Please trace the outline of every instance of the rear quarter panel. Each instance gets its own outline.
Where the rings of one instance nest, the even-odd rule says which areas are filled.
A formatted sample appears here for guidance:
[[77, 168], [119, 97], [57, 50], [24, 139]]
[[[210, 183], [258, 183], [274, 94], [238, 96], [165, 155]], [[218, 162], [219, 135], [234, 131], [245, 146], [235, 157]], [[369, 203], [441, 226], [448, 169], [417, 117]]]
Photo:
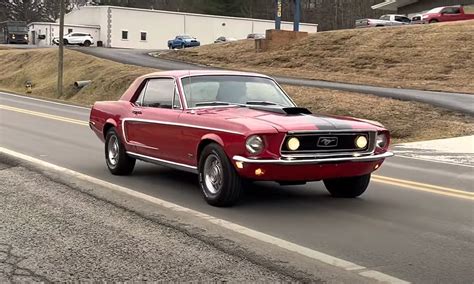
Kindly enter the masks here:
[[106, 140], [104, 131], [107, 127], [105, 126], [112, 126], [116, 128], [116, 129], [123, 142], [121, 122], [123, 118], [127, 116], [127, 113], [130, 108], [130, 102], [122, 101], [106, 101], [102, 102], [96, 102], [91, 109], [89, 125], [90, 124], [91, 128], [102, 141]]

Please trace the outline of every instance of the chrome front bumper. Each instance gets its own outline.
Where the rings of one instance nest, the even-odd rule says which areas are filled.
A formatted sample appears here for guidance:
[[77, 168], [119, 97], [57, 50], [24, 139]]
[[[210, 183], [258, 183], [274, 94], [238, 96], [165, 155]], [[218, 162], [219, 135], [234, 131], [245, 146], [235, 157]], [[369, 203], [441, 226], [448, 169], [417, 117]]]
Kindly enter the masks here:
[[327, 163], [350, 162], [368, 162], [375, 161], [383, 159], [394, 156], [393, 152], [384, 152], [386, 153], [375, 155], [357, 156], [345, 157], [323, 158], [311, 158], [289, 159], [254, 159], [242, 157], [237, 155], [233, 156], [233, 160], [237, 162], [249, 163], [262, 164], [270, 164], [293, 165], [316, 164]]

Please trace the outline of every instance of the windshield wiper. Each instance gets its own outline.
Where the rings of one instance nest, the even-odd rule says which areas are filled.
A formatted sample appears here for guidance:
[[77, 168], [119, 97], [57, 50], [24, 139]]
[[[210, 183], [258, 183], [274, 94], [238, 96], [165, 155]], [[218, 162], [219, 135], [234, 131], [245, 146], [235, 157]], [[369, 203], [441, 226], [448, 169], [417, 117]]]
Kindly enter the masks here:
[[218, 101], [214, 101], [210, 102], [206, 102], [196, 103], [195, 105], [196, 107], [203, 106], [220, 106], [231, 105], [231, 103]]
[[248, 105], [280, 105], [278, 104], [273, 102], [267, 101], [249, 101], [245, 103]]

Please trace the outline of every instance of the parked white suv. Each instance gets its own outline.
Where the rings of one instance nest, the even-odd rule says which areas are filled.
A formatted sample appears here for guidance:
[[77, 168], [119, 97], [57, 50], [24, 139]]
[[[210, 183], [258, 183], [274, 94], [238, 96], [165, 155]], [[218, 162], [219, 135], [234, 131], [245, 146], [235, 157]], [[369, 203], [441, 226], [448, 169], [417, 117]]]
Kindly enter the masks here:
[[[64, 44], [67, 45], [79, 45], [87, 47], [95, 43], [94, 42], [93, 38], [90, 34], [74, 32], [66, 35], [64, 35]], [[55, 37], [53, 40], [54, 45], [55, 44], [59, 44], [59, 37]]]

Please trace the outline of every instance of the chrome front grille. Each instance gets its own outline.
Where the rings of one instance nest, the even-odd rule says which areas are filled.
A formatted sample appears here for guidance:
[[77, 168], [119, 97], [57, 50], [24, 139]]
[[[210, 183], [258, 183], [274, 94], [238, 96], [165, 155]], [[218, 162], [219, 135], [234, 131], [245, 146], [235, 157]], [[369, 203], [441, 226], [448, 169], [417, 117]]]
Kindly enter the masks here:
[[[314, 132], [295, 132], [287, 134], [281, 146], [281, 152], [282, 156], [305, 156], [309, 155], [318, 156], [336, 156], [373, 153], [375, 147], [376, 131], [370, 131], [316, 131]], [[299, 138], [300, 146], [297, 150], [293, 151], [289, 149], [287, 143], [287, 141], [293, 137]], [[366, 137], [368, 141], [367, 146], [363, 148], [358, 148], [355, 143], [356, 139], [361, 136]]]

